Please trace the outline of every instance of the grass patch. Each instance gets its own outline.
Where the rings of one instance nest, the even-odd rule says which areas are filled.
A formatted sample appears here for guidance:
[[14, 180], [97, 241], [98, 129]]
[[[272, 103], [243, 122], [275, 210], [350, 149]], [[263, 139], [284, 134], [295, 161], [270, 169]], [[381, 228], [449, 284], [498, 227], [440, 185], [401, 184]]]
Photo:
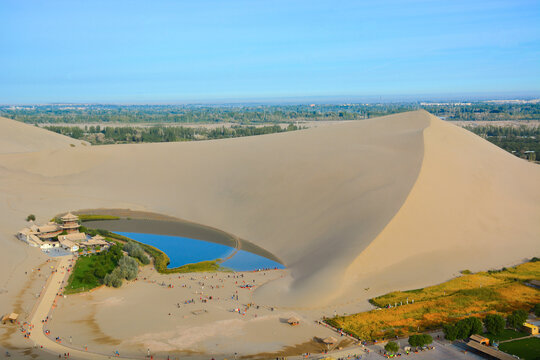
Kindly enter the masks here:
[[120, 247], [116, 245], [111, 247], [108, 251], [97, 254], [88, 255], [79, 257], [68, 279], [68, 283], [64, 291], [65, 294], [71, 294], [90, 290], [103, 284], [103, 279], [117, 267], [119, 259], [123, 256]]
[[94, 255], [91, 256], [85, 256], [78, 259], [68, 280], [68, 284], [65, 288], [64, 293], [68, 294], [80, 292], [90, 290], [101, 285], [101, 284], [97, 278], [93, 276], [88, 278], [84, 278], [87, 273], [93, 273], [94, 265]]
[[525, 360], [536, 360], [540, 359], [540, 338], [530, 338], [526, 339], [518, 340], [500, 344], [499, 349], [510, 354], [515, 355]]
[[169, 270], [174, 270], [179, 273], [194, 272], [211, 272], [222, 271], [224, 268], [220, 266], [217, 260], [212, 261], [205, 261], [197, 263], [192, 264], [188, 264]]
[[[120, 217], [109, 215], [98, 215], [80, 214], [82, 215], [77, 215], [79, 218], [80, 222], [96, 221], [105, 220], [117, 220], [121, 219]], [[61, 215], [54, 217], [51, 221], [56, 223], [58, 224], [62, 224]]]
[[528, 336], [528, 334], [523, 332], [519, 332], [512, 329], [505, 329], [498, 335], [494, 335], [489, 333], [485, 333], [484, 336], [490, 339], [490, 343], [503, 341]]
[[92, 215], [82, 214], [78, 216], [81, 222], [95, 221], [110, 220], [116, 220], [120, 219], [120, 217], [109, 215]]
[[411, 294], [421, 293], [424, 289], [422, 288], [418, 288], [420, 289], [416, 289], [404, 291], [404, 293], [410, 293], [408, 294], [413, 293]]
[[[371, 311], [324, 320], [328, 323], [360, 339], [373, 340], [388, 338], [392, 336], [407, 336], [411, 334], [439, 328], [446, 323], [452, 323], [469, 316], [485, 317], [488, 313], [506, 315], [517, 309], [530, 310], [535, 304], [540, 302], [540, 291], [522, 284], [527, 280], [540, 278], [540, 262], [528, 262], [512, 268], [496, 271], [466, 274], [441, 284], [421, 289], [394, 292], [371, 299], [370, 303], [381, 308]], [[388, 304], [393, 307], [387, 309]]]

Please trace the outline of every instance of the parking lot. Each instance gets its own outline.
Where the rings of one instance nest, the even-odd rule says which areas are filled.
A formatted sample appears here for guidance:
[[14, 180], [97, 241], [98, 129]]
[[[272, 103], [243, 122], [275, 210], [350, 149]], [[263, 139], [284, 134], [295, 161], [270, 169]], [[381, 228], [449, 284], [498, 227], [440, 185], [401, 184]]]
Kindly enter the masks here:
[[[419, 351], [418, 353], [410, 352], [408, 356], [404, 351], [401, 351], [401, 358], [424, 360], [451, 360], [456, 359], [471, 360], [479, 360], [484, 358], [467, 350], [465, 344], [460, 344], [458, 343], [452, 344], [443, 341], [436, 340], [430, 345], [435, 348], [431, 350]], [[374, 345], [368, 347], [370, 353], [363, 356], [362, 359], [385, 359], [384, 352], [384, 345]], [[399, 343], [401, 348], [407, 346], [406, 340], [398, 340], [397, 343]]]

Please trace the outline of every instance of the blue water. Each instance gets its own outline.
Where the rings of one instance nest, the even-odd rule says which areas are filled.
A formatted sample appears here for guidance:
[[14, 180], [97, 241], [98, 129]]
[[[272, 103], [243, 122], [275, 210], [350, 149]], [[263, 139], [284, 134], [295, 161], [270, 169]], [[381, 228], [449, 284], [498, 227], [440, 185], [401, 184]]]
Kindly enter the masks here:
[[282, 264], [266, 258], [243, 250], [239, 250], [233, 257], [223, 262], [221, 265], [236, 271], [250, 271], [264, 269], [273, 269], [275, 268], [282, 269], [286, 268]]
[[[139, 233], [123, 232], [115, 232], [118, 234], [155, 247], [167, 254], [170, 259], [170, 263], [167, 268], [172, 268], [203, 261], [209, 261], [219, 259], [223, 259], [233, 254], [234, 248], [224, 245], [205, 241], [182, 237]], [[232, 257], [221, 264], [221, 265], [236, 271], [251, 271], [263, 269], [285, 269], [283, 265], [267, 258], [246, 251], [240, 250]]]
[[167, 268], [172, 268], [203, 261], [210, 261], [220, 258], [222, 259], [230, 255], [234, 250], [232, 247], [210, 242], [181, 237], [139, 233], [121, 232], [116, 232], [119, 234], [135, 240], [155, 247], [167, 254], [170, 259], [170, 263]]

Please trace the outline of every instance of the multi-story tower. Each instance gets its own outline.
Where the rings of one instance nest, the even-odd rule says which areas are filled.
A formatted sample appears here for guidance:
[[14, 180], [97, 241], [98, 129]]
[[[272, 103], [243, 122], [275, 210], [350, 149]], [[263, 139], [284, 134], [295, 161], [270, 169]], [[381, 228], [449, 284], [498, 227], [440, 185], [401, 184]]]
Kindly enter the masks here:
[[79, 218], [71, 213], [68, 213], [60, 218], [63, 223], [60, 227], [69, 234], [70, 233], [77, 233], [80, 226], [78, 222]]

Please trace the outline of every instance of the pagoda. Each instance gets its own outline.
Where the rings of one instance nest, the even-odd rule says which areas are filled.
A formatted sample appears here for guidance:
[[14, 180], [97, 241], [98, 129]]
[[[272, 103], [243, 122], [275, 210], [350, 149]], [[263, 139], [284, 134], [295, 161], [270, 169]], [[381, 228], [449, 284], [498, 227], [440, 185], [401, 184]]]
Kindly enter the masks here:
[[75, 233], [79, 232], [79, 226], [80, 228], [79, 220], [78, 216], [72, 214], [72, 213], [68, 213], [60, 218], [62, 222], [61, 228], [69, 234], [71, 233]]

